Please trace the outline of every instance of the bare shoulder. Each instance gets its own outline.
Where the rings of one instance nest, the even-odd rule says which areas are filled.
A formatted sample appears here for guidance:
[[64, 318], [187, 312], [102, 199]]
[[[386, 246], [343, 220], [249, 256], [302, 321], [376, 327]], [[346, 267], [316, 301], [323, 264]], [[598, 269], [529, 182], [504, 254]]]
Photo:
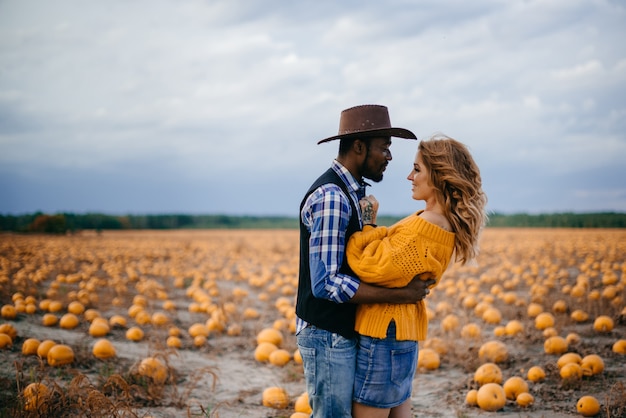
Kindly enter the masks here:
[[431, 223], [438, 226], [447, 231], [453, 231], [450, 224], [446, 217], [441, 214], [431, 211], [423, 211], [419, 216]]

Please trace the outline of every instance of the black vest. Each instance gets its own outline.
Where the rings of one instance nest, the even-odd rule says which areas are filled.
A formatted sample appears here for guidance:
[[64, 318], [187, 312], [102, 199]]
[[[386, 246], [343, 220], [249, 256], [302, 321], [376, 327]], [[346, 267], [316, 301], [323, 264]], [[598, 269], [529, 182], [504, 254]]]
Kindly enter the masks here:
[[[314, 297], [312, 293], [309, 260], [309, 249], [310, 233], [304, 224], [300, 215], [300, 257], [299, 280], [296, 308], [296, 315], [305, 321], [322, 329], [350, 338], [357, 336], [354, 329], [355, 321], [356, 304], [350, 303], [337, 303], [329, 300]], [[300, 205], [300, 214], [308, 196], [316, 189], [322, 185], [332, 183], [340, 187], [348, 198], [352, 211], [345, 237], [346, 243], [352, 234], [361, 229], [357, 210], [351, 198], [347, 187], [343, 181], [331, 167], [315, 181], [304, 197]], [[344, 256], [338, 272], [357, 277], [347, 264], [347, 257]]]

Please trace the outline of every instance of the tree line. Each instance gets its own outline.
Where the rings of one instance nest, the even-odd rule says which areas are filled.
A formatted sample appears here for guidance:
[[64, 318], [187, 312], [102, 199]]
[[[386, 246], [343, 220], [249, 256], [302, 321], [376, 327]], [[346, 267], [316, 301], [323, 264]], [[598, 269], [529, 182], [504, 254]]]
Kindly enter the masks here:
[[[44, 233], [69, 233], [84, 230], [131, 230], [154, 229], [158, 230], [173, 229], [298, 229], [298, 221], [296, 217], [276, 216], [196, 215], [180, 214], [134, 215], [119, 216], [94, 213], [82, 214], [66, 213], [48, 214], [37, 212], [32, 214], [14, 215], [0, 215], [0, 231]], [[626, 228], [626, 213], [610, 212], [600, 213], [576, 213], [530, 214], [512, 214], [490, 213], [488, 227], [532, 227], [569, 228]], [[390, 225], [399, 220], [400, 216], [381, 216], [377, 217], [380, 225]]]

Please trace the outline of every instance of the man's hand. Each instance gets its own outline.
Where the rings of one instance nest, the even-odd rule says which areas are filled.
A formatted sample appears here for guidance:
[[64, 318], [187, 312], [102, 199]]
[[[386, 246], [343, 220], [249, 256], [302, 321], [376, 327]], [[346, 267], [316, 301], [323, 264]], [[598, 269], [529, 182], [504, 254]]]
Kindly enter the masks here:
[[412, 292], [413, 297], [415, 302], [422, 300], [430, 293], [430, 286], [434, 285], [436, 282], [432, 273], [430, 271], [425, 273], [419, 274], [414, 277], [411, 282], [407, 285], [406, 289]]

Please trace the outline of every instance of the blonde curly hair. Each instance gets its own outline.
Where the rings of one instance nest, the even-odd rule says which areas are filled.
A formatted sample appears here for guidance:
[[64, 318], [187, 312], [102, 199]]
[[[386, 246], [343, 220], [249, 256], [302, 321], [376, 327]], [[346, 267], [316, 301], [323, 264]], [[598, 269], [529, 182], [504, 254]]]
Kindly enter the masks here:
[[435, 134], [429, 138], [421, 141], [418, 147], [423, 163], [430, 172], [430, 180], [436, 191], [437, 200], [444, 208], [446, 217], [451, 224], [456, 236], [455, 245], [456, 261], [465, 264], [475, 258], [478, 253], [478, 242], [480, 234], [488, 219], [485, 207], [487, 202], [487, 197], [482, 188], [482, 181], [479, 169], [467, 147], [459, 141], [442, 134]]

